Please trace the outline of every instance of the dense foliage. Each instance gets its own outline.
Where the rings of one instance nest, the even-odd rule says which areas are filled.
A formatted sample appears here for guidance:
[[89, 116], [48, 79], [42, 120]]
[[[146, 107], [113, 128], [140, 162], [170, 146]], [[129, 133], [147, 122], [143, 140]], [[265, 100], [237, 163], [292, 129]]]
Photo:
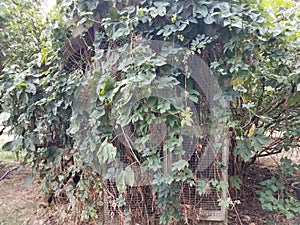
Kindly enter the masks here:
[[[151, 142], [151, 131], [146, 127], [152, 123], [166, 122], [168, 129], [168, 140], [163, 148], [182, 156], [182, 127], [191, 125], [193, 118], [187, 105], [176, 104], [172, 95], [169, 99], [150, 98], [149, 83], [156, 82], [157, 89], [172, 88], [181, 80], [183, 92], [178, 98], [185, 102], [188, 97], [190, 101], [204, 94], [196, 87], [189, 85], [187, 71], [172, 70], [166, 62], [178, 49], [177, 45], [187, 47], [209, 65], [221, 87], [230, 109], [230, 116], [223, 110], [219, 120], [226, 121], [230, 140], [230, 171], [234, 187], [239, 187], [243, 173], [257, 158], [292, 150], [299, 146], [300, 128], [299, 95], [297, 91], [300, 69], [299, 49], [300, 41], [300, 23], [299, 7], [290, 2], [283, 7], [276, 4], [267, 8], [267, 1], [260, 5], [256, 3], [228, 1], [192, 1], [187, 0], [141, 1], [81, 1], [63, 0], [50, 13], [45, 21], [33, 15], [36, 5], [24, 1], [23, 5], [16, 5], [7, 0], [0, 7], [7, 9], [0, 12], [1, 43], [0, 72], [1, 88], [0, 92], [1, 116], [7, 126], [11, 126], [16, 138], [4, 146], [4, 149], [26, 150], [25, 162], [32, 163], [34, 171], [39, 170], [43, 179], [43, 189], [57, 197], [67, 195], [71, 209], [78, 210], [81, 220], [98, 220], [98, 211], [102, 205], [99, 196], [105, 188], [101, 172], [105, 164], [121, 156], [114, 129], [115, 123], [125, 125], [131, 122], [137, 125], [137, 137], [134, 141], [140, 157], [128, 162], [141, 164], [143, 168], [155, 171], [160, 170], [162, 161], [158, 146]], [[152, 181], [157, 198], [155, 202], [161, 210], [160, 224], [165, 224], [184, 218], [184, 213], [179, 210], [179, 204], [174, 197], [181, 191], [177, 183], [184, 182], [196, 187], [199, 193], [205, 192], [207, 185], [222, 190], [228, 186], [217, 180], [204, 181], [194, 180], [188, 160], [181, 159], [171, 165], [171, 174], [156, 177]], [[298, 203], [291, 197], [285, 198], [284, 187], [280, 179], [273, 178], [262, 183], [263, 189], [258, 195], [264, 209], [280, 211], [290, 218], [297, 212]], [[127, 167], [107, 174], [115, 178], [118, 191], [122, 193], [135, 182], [132, 167]], [[174, 47], [157, 60], [144, 40], [161, 40], [173, 43]], [[126, 105], [137, 88], [146, 90], [141, 99], [149, 99], [144, 104]], [[298, 167], [285, 159], [280, 168], [283, 178], [290, 175]], [[71, 37], [71, 31], [81, 30], [80, 38]], [[221, 199], [220, 203], [227, 206], [233, 203], [230, 199]], [[21, 18], [20, 13], [29, 22], [24, 24], [12, 18]], [[120, 207], [125, 204], [121, 194], [116, 201]], [[124, 210], [126, 219], [130, 221], [130, 212]], [[204, 121], [210, 122], [209, 116], [205, 115]], [[215, 110], [206, 110], [206, 115]], [[117, 45], [122, 47], [116, 52]]]
[[3, 67], [8, 67], [13, 65], [22, 69], [33, 59], [34, 55], [40, 51], [40, 42], [39, 38], [44, 27], [41, 20], [41, 15], [39, 11], [38, 1], [36, 4], [29, 1], [22, 1], [18, 4], [13, 1], [2, 1], [0, 4], [0, 37], [1, 41], [0, 48], [1, 46], [0, 59], [0, 75]]

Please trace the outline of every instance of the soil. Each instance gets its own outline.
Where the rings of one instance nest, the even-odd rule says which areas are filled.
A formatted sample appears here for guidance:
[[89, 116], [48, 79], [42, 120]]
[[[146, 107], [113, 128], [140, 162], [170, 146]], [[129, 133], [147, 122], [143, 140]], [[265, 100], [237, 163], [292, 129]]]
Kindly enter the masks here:
[[[12, 172], [4, 179], [0, 181], [0, 225], [47, 225], [60, 224], [56, 219], [59, 206], [49, 206], [46, 198], [39, 190], [40, 185], [38, 179], [34, 179], [33, 183], [28, 186], [24, 186], [24, 182], [30, 174], [30, 168], [24, 168]], [[242, 203], [229, 210], [228, 215], [228, 225], [261, 225], [265, 224], [280, 225], [300, 225], [300, 220], [288, 220], [282, 215], [265, 211], [261, 209], [255, 195], [255, 191], [259, 189], [259, 182], [263, 179], [271, 177], [273, 172], [274, 167], [259, 163], [253, 164], [253, 166], [245, 176], [244, 182], [243, 186], [239, 192], [232, 190], [230, 194], [233, 199], [240, 199]], [[7, 171], [17, 165], [16, 163], [0, 163], [0, 177]]]
[[[4, 179], [0, 181], [0, 225], [13, 225], [28, 224], [27, 222], [33, 217], [37, 210], [40, 197], [38, 190], [38, 184], [34, 183], [28, 187], [23, 185], [26, 177], [30, 175], [30, 169], [20, 169], [13, 172]], [[17, 165], [16, 163], [5, 164], [1, 163], [0, 166], [0, 177], [7, 171], [11, 169]]]

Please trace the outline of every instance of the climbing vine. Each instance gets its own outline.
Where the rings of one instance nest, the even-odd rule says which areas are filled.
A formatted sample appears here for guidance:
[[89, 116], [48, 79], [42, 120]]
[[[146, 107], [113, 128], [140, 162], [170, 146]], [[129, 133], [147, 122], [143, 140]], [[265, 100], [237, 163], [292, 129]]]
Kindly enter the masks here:
[[[197, 143], [193, 160], [197, 160], [208, 143], [209, 132], [202, 127], [212, 129], [216, 134], [229, 137], [230, 164], [227, 168], [219, 154], [213, 168], [221, 178], [222, 171], [228, 171], [234, 176], [235, 184], [239, 184], [243, 172], [260, 157], [291, 150], [299, 145], [299, 92], [296, 87], [299, 82], [299, 10], [299, 6], [289, 3], [280, 8], [275, 4], [267, 10], [268, 1], [259, 5], [251, 2], [221, 1], [204, 2], [188, 0], [168, 1], [131, 1], [61, 0], [42, 23], [41, 17], [32, 25], [25, 26], [35, 38], [29, 48], [32, 53], [23, 58], [28, 46], [18, 45], [19, 51], [6, 50], [13, 55], [5, 58], [6, 53], [1, 50], [1, 90], [0, 95], [1, 113], [5, 126], [11, 126], [16, 139], [2, 147], [7, 150], [26, 150], [24, 162], [33, 164], [33, 171], [39, 171], [43, 180], [42, 189], [50, 193], [49, 201], [63, 201], [67, 197], [71, 209], [78, 212], [77, 220], [98, 221], [106, 204], [104, 198], [125, 221], [133, 221], [132, 202], [127, 200], [131, 189], [135, 188], [137, 168], [154, 175], [150, 180], [151, 188], [136, 189], [136, 193], [154, 193], [146, 197], [153, 205], [153, 212], [148, 212], [147, 216], [152, 217], [159, 210], [160, 224], [170, 224], [179, 221], [189, 221], [188, 210], [178, 197], [184, 188], [195, 190], [201, 196], [212, 190], [218, 197], [219, 204], [227, 207], [236, 203], [229, 199], [223, 199], [220, 193], [228, 188], [228, 183], [215, 178], [204, 180], [195, 178], [191, 158], [186, 158], [182, 146], [187, 135], [196, 136]], [[217, 102], [226, 99], [229, 110], [210, 108], [205, 91], [193, 84], [192, 69], [184, 63], [192, 54], [202, 59], [208, 66], [221, 86], [222, 94], [214, 93], [210, 98]], [[200, 133], [189, 132], [196, 123], [194, 104], [203, 110], [199, 120]], [[170, 43], [169, 48], [160, 50], [159, 55], [148, 41], [164, 41]], [[293, 208], [289, 211], [280, 210], [290, 218], [295, 214], [296, 203], [292, 199], [289, 203]], [[260, 192], [259, 198], [266, 209], [279, 209], [270, 205]], [[183, 68], [173, 68], [169, 59], [182, 61]], [[166, 165], [163, 158], [170, 153], [177, 159]], [[221, 130], [227, 132], [222, 134], [212, 122], [218, 117], [217, 123], [226, 124]], [[179, 60], [175, 55], [181, 51], [180, 46], [188, 49]], [[169, 93], [164, 97], [165, 90], [174, 90], [179, 88], [175, 95]], [[161, 129], [158, 134], [153, 131], [153, 124]], [[167, 139], [158, 140], [165, 130]], [[0, 30], [5, 22], [1, 13]], [[127, 138], [134, 130], [134, 139]], [[277, 182], [278, 186], [282, 189], [282, 183]], [[16, 65], [20, 57], [22, 62]], [[18, 44], [25, 42], [19, 39]]]

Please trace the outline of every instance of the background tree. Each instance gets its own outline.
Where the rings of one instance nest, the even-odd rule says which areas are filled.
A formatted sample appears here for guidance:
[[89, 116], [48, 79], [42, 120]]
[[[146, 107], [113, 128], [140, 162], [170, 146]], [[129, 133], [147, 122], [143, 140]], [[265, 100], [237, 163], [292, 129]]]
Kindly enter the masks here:
[[1, 1], [0, 6], [0, 19], [1, 59], [1, 68], [8, 67], [12, 65], [16, 65], [20, 68], [24, 68], [28, 62], [32, 60], [35, 54], [37, 54], [40, 50], [40, 39], [41, 33], [45, 26], [42, 23], [42, 13], [40, 9], [40, 1], [12, 1], [6, 0], [8, 1]]

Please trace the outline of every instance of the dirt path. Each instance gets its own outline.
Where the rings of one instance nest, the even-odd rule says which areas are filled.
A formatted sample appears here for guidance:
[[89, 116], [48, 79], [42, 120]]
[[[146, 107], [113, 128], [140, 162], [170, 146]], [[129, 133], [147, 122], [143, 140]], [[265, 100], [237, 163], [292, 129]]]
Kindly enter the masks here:
[[[35, 180], [30, 186], [24, 186], [23, 184], [26, 178], [26, 177], [30, 175], [30, 168], [24, 168], [14, 171], [10, 174], [4, 179], [0, 181], [0, 225], [28, 225], [33, 223], [29, 222], [32, 218], [36, 216], [37, 210], [41, 201], [41, 193], [40, 195], [38, 185]], [[4, 164], [0, 162], [0, 177], [7, 171], [11, 169], [18, 164], [14, 163]]]

